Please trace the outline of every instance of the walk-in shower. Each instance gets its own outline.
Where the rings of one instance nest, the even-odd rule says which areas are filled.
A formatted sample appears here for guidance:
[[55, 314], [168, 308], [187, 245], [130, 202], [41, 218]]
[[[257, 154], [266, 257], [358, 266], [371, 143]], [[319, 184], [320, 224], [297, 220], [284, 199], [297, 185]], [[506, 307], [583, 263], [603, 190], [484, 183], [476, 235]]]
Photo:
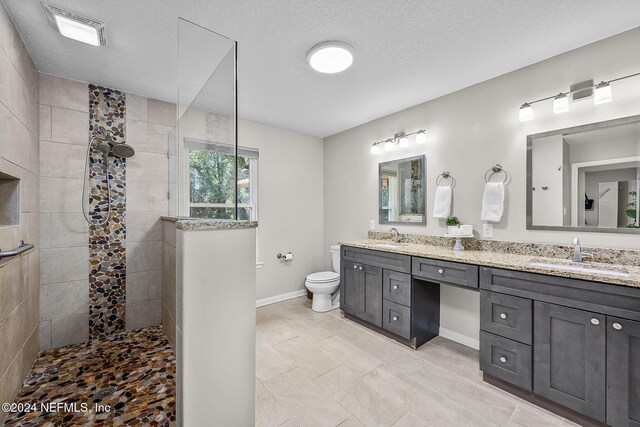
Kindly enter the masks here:
[[[83, 215], [85, 219], [90, 225], [99, 226], [107, 223], [111, 215], [112, 206], [111, 205], [111, 173], [109, 167], [109, 160], [110, 156], [120, 159], [132, 157], [135, 153], [134, 148], [127, 144], [116, 142], [112, 133], [106, 132], [97, 134], [91, 138], [87, 146], [84, 175], [83, 177], [82, 208]], [[88, 183], [91, 179], [89, 173], [90, 167], [92, 162], [97, 161], [91, 155], [92, 148], [103, 154], [101, 161], [103, 165], [105, 178], [102, 182], [107, 184], [107, 198], [106, 202], [107, 208], [107, 214], [102, 218], [100, 218], [100, 211], [97, 207], [93, 212], [88, 212], [87, 205], [87, 200], [90, 196], [87, 192]]]

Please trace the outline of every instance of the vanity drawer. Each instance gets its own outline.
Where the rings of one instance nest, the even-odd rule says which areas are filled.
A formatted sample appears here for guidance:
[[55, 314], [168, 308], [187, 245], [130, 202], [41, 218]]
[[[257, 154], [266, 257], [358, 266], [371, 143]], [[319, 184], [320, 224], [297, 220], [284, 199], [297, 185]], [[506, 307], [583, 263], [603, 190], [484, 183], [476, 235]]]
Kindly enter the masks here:
[[380, 267], [391, 270], [406, 273], [411, 273], [411, 257], [407, 255], [381, 251], [358, 248], [342, 245], [341, 248], [341, 259], [354, 262]]
[[383, 300], [383, 328], [406, 339], [411, 339], [411, 310], [410, 308], [393, 302], [388, 300]]
[[482, 330], [521, 342], [530, 345], [532, 344], [532, 300], [499, 293], [482, 290], [480, 292], [480, 325]]
[[430, 279], [438, 283], [445, 283], [474, 288], [478, 288], [478, 266], [452, 262], [424, 258], [412, 257], [412, 275], [419, 278]]
[[411, 275], [387, 270], [383, 270], [383, 298], [406, 306], [411, 306]]
[[532, 353], [531, 346], [524, 344], [483, 331], [480, 331], [480, 369], [484, 372], [494, 376], [515, 385], [528, 390], [532, 390]]

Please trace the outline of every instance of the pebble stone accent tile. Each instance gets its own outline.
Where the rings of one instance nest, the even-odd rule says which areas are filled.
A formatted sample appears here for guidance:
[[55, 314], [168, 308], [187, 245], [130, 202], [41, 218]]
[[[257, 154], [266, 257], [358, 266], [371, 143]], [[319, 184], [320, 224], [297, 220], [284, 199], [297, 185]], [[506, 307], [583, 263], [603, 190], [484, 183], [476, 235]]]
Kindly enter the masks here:
[[[109, 164], [111, 195], [111, 210], [109, 221], [102, 225], [90, 225], [89, 230], [90, 269], [89, 282], [90, 290], [89, 326], [91, 338], [100, 338], [125, 329], [126, 265], [125, 247], [126, 229], [125, 225], [126, 211], [126, 160], [110, 155]], [[110, 133], [117, 144], [125, 142], [125, 93], [116, 90], [89, 84], [89, 128], [91, 137], [100, 137]], [[90, 179], [89, 212], [94, 222], [101, 222], [109, 212], [107, 181], [102, 154], [93, 144], [90, 153]]]
[[[103, 339], [46, 351], [40, 354], [15, 400], [15, 404], [35, 404], [59, 402], [76, 405], [80, 410], [76, 412], [61, 411], [57, 412], [36, 411], [10, 413], [5, 423], [5, 427], [20, 426], [164, 426], [175, 426], [176, 396], [175, 377], [176, 373], [174, 353], [161, 327], [155, 326], [129, 332], [113, 334]], [[110, 407], [110, 411], [94, 409], [96, 404]], [[82, 403], [87, 405], [88, 411], [82, 412]]]

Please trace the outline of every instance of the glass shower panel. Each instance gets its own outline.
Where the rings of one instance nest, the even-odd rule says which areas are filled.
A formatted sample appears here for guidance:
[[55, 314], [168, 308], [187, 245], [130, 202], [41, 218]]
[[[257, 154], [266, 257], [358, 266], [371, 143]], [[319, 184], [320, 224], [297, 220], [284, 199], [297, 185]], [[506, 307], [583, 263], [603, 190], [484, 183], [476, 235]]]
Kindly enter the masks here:
[[229, 219], [237, 219], [237, 176], [242, 174], [242, 165], [236, 164], [237, 143], [236, 130], [237, 123], [236, 110], [237, 101], [236, 68], [236, 42], [230, 39], [184, 19], [178, 19], [178, 121], [169, 138], [169, 195], [170, 199], [169, 214], [173, 216], [190, 216]]

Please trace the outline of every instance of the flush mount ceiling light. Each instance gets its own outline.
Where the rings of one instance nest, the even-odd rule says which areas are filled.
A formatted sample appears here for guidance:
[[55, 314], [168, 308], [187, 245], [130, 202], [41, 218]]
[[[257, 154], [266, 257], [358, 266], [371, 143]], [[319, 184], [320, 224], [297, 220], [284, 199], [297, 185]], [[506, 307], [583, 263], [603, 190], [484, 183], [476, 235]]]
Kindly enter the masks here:
[[373, 143], [370, 149], [371, 154], [376, 155], [381, 153], [381, 147], [387, 152], [395, 150], [397, 148], [404, 148], [410, 145], [408, 136], [415, 135], [416, 144], [423, 144], [427, 142], [426, 130], [420, 130], [409, 134], [402, 132], [396, 133], [393, 138], [390, 138], [386, 140]]
[[307, 54], [307, 62], [316, 71], [327, 74], [333, 74], [341, 72], [349, 68], [352, 64], [354, 59], [353, 54], [353, 48], [349, 45], [345, 43], [336, 41], [328, 41], [315, 45]]
[[106, 45], [106, 41], [104, 33], [104, 25], [100, 22], [51, 5], [43, 4], [44, 11], [51, 26], [62, 35], [68, 38], [95, 46], [102, 46]]
[[523, 122], [531, 120], [535, 117], [531, 104], [553, 99], [553, 111], [556, 115], [570, 110], [569, 98], [574, 102], [592, 97], [595, 106], [613, 101], [612, 100], [612, 92], [611, 83], [637, 76], [640, 76], [640, 72], [616, 78], [608, 81], [603, 81], [595, 85], [593, 84], [593, 80], [589, 80], [571, 85], [570, 90], [566, 92], [529, 102], [525, 102], [519, 109], [519, 120]]

